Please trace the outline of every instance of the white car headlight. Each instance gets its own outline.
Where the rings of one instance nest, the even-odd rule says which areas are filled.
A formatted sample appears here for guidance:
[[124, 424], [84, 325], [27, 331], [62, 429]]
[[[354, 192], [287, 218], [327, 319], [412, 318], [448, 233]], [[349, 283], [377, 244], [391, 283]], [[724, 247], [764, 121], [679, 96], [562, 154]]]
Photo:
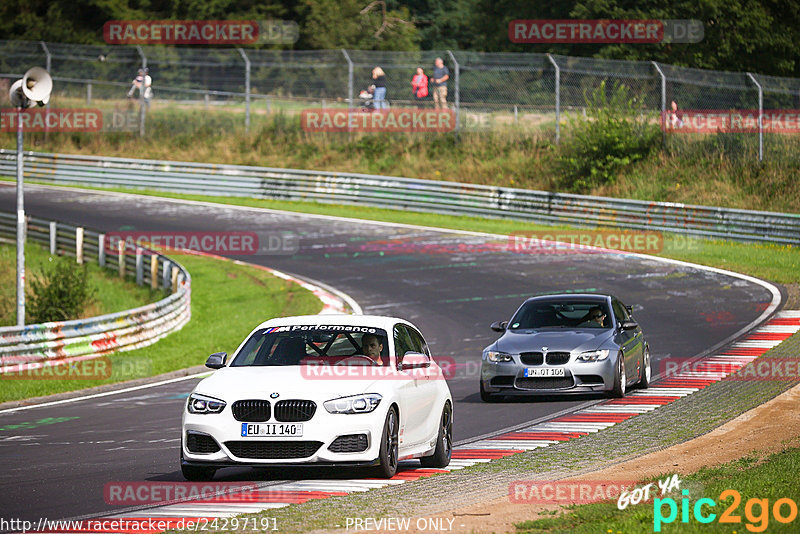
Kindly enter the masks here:
[[324, 406], [327, 411], [332, 414], [343, 414], [366, 413], [374, 411], [378, 406], [382, 398], [380, 394], [371, 393], [366, 394], [344, 397], [329, 400], [324, 402]]
[[512, 357], [509, 353], [494, 351], [486, 351], [484, 354], [487, 360], [494, 363], [503, 362], [508, 362], [512, 361]]
[[200, 414], [219, 413], [226, 407], [226, 402], [212, 397], [196, 393], [192, 393], [189, 397], [187, 405], [188, 412], [194, 414]]
[[577, 357], [578, 361], [588, 362], [592, 362], [605, 360], [608, 356], [610, 351], [607, 349], [602, 349], [604, 350], [599, 350], [583, 352]]

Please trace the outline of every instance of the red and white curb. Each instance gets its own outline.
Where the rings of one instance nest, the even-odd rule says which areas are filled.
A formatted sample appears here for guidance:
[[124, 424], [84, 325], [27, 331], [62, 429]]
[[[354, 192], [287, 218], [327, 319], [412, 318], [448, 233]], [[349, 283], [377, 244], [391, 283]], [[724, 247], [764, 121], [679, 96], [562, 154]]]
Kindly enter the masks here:
[[[642, 413], [654, 410], [715, 383], [763, 354], [800, 330], [800, 311], [785, 311], [777, 314], [769, 321], [723, 351], [693, 363], [690, 370], [658, 381], [654, 386], [646, 390], [633, 390], [625, 398], [608, 400], [591, 407], [522, 429], [463, 445], [454, 448], [450, 465], [443, 469], [420, 468], [417, 460], [401, 461], [397, 475], [391, 479], [306, 480], [281, 483], [242, 493], [228, 494], [206, 499], [165, 505], [152, 508], [105, 516], [101, 519], [127, 520], [128, 528], [106, 529], [102, 532], [156, 532], [161, 530], [147, 530], [146, 523], [150, 518], [168, 522], [167, 528], [176, 528], [181, 522], [227, 518], [242, 514], [280, 508], [312, 500], [340, 496], [420, 479], [508, 456], [574, 439], [605, 429]], [[722, 363], [726, 372], [704, 371], [703, 364], [715, 369]], [[134, 529], [129, 526], [138, 521], [142, 525]], [[81, 532], [88, 532], [93, 530], [76, 529]], [[84, 520], [88, 525], [92, 520]]]

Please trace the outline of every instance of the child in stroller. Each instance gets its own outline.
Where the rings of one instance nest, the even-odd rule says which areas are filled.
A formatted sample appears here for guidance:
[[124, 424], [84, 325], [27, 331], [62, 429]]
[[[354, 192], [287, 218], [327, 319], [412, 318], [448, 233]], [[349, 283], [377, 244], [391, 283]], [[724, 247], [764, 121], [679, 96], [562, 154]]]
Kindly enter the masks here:
[[372, 112], [375, 110], [374, 101], [374, 97], [375, 85], [370, 85], [367, 89], [363, 90], [359, 94], [359, 105], [362, 112]]

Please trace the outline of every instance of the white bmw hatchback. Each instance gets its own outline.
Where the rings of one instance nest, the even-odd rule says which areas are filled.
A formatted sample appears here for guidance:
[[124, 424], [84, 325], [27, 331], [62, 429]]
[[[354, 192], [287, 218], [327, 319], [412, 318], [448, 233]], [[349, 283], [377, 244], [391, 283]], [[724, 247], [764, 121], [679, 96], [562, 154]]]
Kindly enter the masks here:
[[379, 316], [321, 315], [271, 319], [256, 327], [228, 361], [226, 353], [211, 354], [205, 365], [218, 371], [198, 383], [188, 399], [182, 420], [181, 470], [187, 480], [210, 480], [218, 468], [241, 465], [257, 466], [311, 464], [370, 466], [377, 475], [389, 478], [396, 473], [399, 459], [419, 458], [424, 467], [443, 467], [449, 464], [452, 448], [453, 402], [441, 368], [431, 357], [427, 343], [414, 325], [401, 319]]

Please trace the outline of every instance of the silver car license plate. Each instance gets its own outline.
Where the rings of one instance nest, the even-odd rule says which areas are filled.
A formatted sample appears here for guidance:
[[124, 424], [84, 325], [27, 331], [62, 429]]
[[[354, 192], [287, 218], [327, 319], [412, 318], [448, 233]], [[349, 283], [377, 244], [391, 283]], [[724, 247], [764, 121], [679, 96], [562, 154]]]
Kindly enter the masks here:
[[524, 377], [565, 377], [565, 368], [526, 368], [524, 371]]
[[301, 437], [303, 434], [303, 424], [299, 423], [284, 424], [266, 423], [242, 423], [241, 428], [241, 437], [258, 436], [263, 436], [278, 437], [282, 436]]

